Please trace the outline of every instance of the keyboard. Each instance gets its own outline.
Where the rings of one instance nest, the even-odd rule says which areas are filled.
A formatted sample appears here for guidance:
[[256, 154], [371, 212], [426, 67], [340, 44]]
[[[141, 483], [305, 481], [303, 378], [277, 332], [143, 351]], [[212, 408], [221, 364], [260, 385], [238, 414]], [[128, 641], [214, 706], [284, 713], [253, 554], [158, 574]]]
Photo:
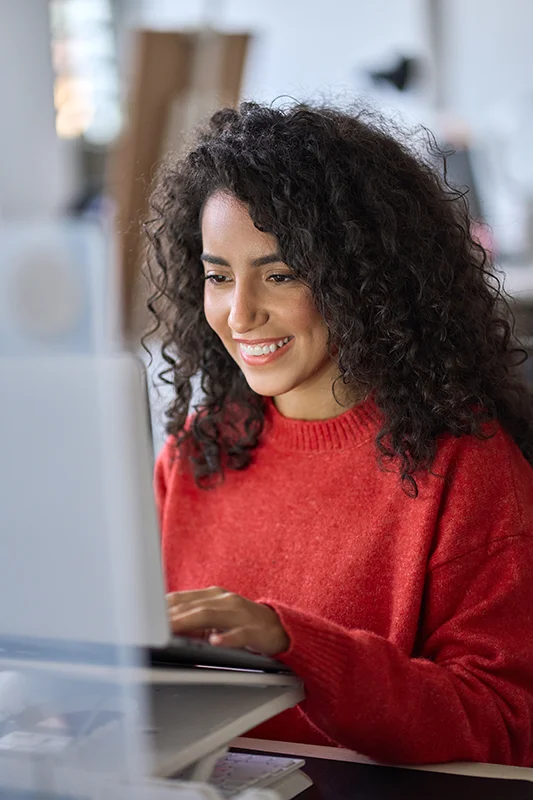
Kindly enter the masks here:
[[129, 663], [135, 666], [149, 666], [173, 668], [196, 665], [233, 668], [267, 672], [292, 674], [290, 669], [276, 659], [238, 648], [216, 647], [203, 640], [186, 637], [172, 636], [166, 646], [157, 648], [90, 643], [68, 641], [30, 640], [14, 637], [0, 637], [0, 659], [12, 659], [110, 666], [125, 666]]
[[[299, 770], [306, 762], [297, 758], [230, 752], [216, 763], [211, 776], [208, 782], [224, 800], [235, 797], [248, 789], [273, 789], [281, 800], [290, 800], [312, 785], [312, 781]], [[21, 731], [14, 731], [0, 738], [0, 754], [10, 752], [55, 756], [65, 750], [72, 741], [72, 737], [63, 735]]]
[[288, 800], [310, 786], [311, 782], [299, 769], [306, 763], [302, 760], [295, 758], [230, 752], [216, 763], [209, 782], [223, 798], [232, 798], [248, 789], [270, 788], [276, 791], [283, 800]]

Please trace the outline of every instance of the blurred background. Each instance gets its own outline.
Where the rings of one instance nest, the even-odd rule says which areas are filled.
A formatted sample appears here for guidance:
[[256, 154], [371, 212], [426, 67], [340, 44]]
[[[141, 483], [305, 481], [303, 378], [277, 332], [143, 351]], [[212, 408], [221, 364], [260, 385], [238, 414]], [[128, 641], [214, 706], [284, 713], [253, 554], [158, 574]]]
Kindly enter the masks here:
[[12, 224], [75, 219], [100, 226], [112, 247], [107, 262], [112, 277], [93, 291], [116, 291], [115, 332], [134, 345], [148, 325], [144, 309], [147, 290], [140, 275], [143, 241], [140, 227], [148, 212], [146, 200], [159, 161], [170, 150], [179, 150], [189, 129], [217, 106], [245, 99], [282, 102], [285, 97], [346, 103], [358, 97], [409, 124], [429, 126], [445, 149], [455, 151], [449, 158], [449, 180], [466, 189], [479, 238], [493, 252], [515, 306], [519, 334], [528, 348], [533, 342], [533, 151], [530, 132], [533, 127], [533, 3], [528, 0], [325, 0], [16, 0], [0, 0], [0, 250]]

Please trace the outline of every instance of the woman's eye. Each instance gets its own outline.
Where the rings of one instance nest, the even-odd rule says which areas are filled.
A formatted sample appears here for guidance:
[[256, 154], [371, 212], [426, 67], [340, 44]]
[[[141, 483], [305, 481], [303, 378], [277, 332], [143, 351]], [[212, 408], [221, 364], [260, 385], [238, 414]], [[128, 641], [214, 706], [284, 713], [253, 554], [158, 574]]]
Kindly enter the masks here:
[[282, 283], [294, 281], [295, 277], [293, 275], [285, 274], [276, 274], [269, 276], [269, 280], [272, 279], [276, 283]]
[[[210, 273], [203, 276], [204, 281], [216, 285], [220, 285], [226, 283], [230, 280], [227, 276], [214, 273]], [[294, 281], [296, 279], [292, 274], [275, 274], [268, 276], [268, 280], [278, 284], [286, 283]]]

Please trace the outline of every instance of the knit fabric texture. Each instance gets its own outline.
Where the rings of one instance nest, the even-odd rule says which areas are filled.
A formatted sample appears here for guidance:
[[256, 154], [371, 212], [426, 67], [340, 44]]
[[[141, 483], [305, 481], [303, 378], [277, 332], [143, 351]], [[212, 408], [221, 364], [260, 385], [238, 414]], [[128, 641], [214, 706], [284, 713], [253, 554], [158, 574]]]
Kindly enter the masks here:
[[510, 437], [500, 427], [490, 440], [442, 435], [431, 471], [416, 474], [420, 496], [411, 499], [401, 488], [398, 472], [379, 469], [375, 439], [380, 427], [380, 414], [371, 398], [335, 418], [310, 422], [283, 418], [269, 402], [264, 433], [248, 469], [225, 472], [225, 481], [210, 491], [196, 487], [190, 467], [181, 462], [169, 437], [156, 463], [155, 486], [161, 524], [163, 556], [168, 591], [192, 590], [216, 585], [275, 609], [290, 639], [289, 650], [276, 656], [304, 680], [306, 697], [301, 704], [255, 729], [249, 735], [279, 740], [348, 747], [381, 762], [412, 764], [465, 760], [522, 765], [533, 765], [533, 470]]

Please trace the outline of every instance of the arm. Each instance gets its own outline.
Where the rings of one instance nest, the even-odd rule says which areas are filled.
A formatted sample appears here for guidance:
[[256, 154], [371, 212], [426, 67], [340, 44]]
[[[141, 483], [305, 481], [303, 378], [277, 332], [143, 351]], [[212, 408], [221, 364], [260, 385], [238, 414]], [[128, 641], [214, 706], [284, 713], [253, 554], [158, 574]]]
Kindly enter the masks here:
[[387, 763], [422, 763], [468, 760], [529, 765], [533, 759], [533, 538], [524, 536], [510, 536], [494, 543], [489, 552], [476, 550], [435, 569], [428, 575], [426, 607], [419, 656], [411, 658], [386, 639], [362, 630], [348, 631], [336, 625], [269, 600], [262, 600], [276, 611], [292, 643], [289, 649], [278, 657], [304, 679], [307, 697], [301, 707], [311, 721], [340, 744]]

